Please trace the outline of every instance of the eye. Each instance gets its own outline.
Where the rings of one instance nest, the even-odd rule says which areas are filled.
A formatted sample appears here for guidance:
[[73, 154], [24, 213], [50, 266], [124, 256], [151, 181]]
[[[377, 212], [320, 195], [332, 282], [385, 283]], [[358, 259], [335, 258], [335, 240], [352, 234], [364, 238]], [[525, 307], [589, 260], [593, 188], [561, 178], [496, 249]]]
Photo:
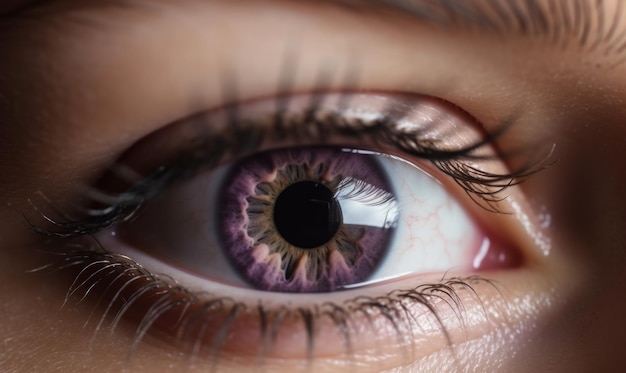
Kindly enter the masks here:
[[[174, 179], [157, 197], [141, 205], [131, 221], [116, 226], [111, 233], [103, 232], [97, 237], [108, 248], [128, 247], [146, 253], [182, 271], [211, 282], [277, 292], [327, 292], [373, 284], [406, 276], [450, 273], [466, 273], [477, 270], [518, 265], [520, 254], [500, 242], [468, 214], [465, 207], [480, 209], [476, 204], [461, 204], [459, 197], [467, 199], [442, 171], [425, 162], [430, 157], [451, 169], [462, 158], [490, 158], [483, 148], [475, 152], [472, 147], [481, 137], [474, 124], [453, 106], [431, 98], [416, 96], [327, 94], [291, 96], [283, 112], [275, 114], [276, 99], [263, 100], [201, 114], [175, 124], [139, 143], [116, 164], [139, 174], [138, 168], [154, 172], [149, 160], [155, 149], [178, 148], [170, 155], [165, 149], [162, 161], [157, 162], [157, 174], [170, 170], [165, 180]], [[93, 210], [94, 215], [108, 214], [112, 206]], [[408, 149], [423, 153], [420, 157], [412, 156]], [[144, 198], [153, 193], [149, 190], [135, 197]], [[148, 185], [162, 185], [158, 180], [152, 180]], [[255, 144], [242, 149], [241, 142]], [[437, 179], [423, 168], [429, 167]], [[355, 142], [355, 132], [362, 133]]]
[[[64, 223], [47, 216], [54, 229], [38, 228], [40, 232], [63, 237], [93, 235], [105, 252], [78, 252], [66, 257], [64, 266], [79, 269], [68, 295], [97, 293], [109, 303], [97, 328], [114, 311], [114, 325], [125, 315], [143, 315], [137, 330], [138, 340], [153, 327], [196, 345], [208, 343], [231, 352], [242, 349], [242, 339], [248, 341], [244, 350], [264, 353], [266, 337], [280, 334], [280, 349], [290, 345], [285, 336], [295, 332], [294, 319], [303, 321], [308, 339], [297, 343], [313, 349], [314, 322], [326, 331], [330, 319], [346, 349], [376, 314], [389, 322], [390, 330], [411, 329], [412, 318], [389, 314], [414, 303], [426, 311], [427, 323], [440, 326], [447, 341], [451, 342], [436, 305], [483, 308], [470, 290], [468, 302], [462, 303], [459, 291], [472, 289], [472, 274], [518, 267], [525, 259], [521, 248], [513, 244], [517, 236], [497, 209], [505, 205], [500, 193], [537, 170], [528, 166], [509, 173], [492, 146], [495, 136], [484, 133], [473, 118], [449, 102], [426, 96], [395, 94], [328, 93], [259, 100], [195, 114], [145, 137], [125, 152], [87, 194], [89, 202], [85, 218]], [[335, 340], [317, 351], [331, 352], [343, 344]], [[361, 349], [371, 348], [373, 341], [358, 344]], [[383, 340], [390, 341], [393, 333], [385, 332]]]
[[[202, 174], [176, 186], [148, 204], [133, 221], [123, 225], [116, 231], [120, 239], [183, 270], [213, 281], [270, 291], [289, 292], [322, 292], [354, 287], [414, 274], [441, 273], [450, 270], [470, 272], [482, 246], [489, 242], [484, 234], [442, 184], [423, 170], [403, 159], [370, 151], [335, 147], [293, 147], [257, 153]], [[502, 261], [507, 253], [501, 249]]]

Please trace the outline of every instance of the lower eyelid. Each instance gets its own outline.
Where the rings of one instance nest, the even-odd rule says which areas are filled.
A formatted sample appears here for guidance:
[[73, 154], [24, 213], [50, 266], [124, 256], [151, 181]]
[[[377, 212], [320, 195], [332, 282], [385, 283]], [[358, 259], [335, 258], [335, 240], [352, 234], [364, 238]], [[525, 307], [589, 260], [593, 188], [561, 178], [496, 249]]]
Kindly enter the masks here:
[[[317, 361], [332, 358], [356, 364], [365, 356], [380, 356], [379, 367], [394, 367], [409, 355], [417, 359], [440, 350], [447, 350], [454, 357], [454, 345], [478, 338], [492, 330], [509, 329], [533, 316], [536, 310], [545, 306], [545, 295], [508, 288], [518, 280], [507, 281], [506, 285], [479, 277], [424, 280], [423, 285], [417, 287], [415, 292], [393, 290], [415, 285], [415, 279], [379, 286], [380, 293], [390, 292], [387, 296], [371, 298], [354, 291], [337, 296], [334, 302], [314, 303], [310, 301], [298, 303], [293, 295], [281, 294], [272, 302], [250, 298], [239, 303], [232, 301], [238, 298], [236, 289], [224, 287], [225, 291], [216, 291], [215, 295], [194, 292], [180, 286], [167, 277], [161, 277], [160, 291], [153, 291], [134, 298], [143, 288], [139, 285], [153, 284], [157, 276], [141, 270], [147, 277], [121, 291], [109, 282], [113, 277], [126, 284], [131, 277], [119, 280], [124, 268], [139, 268], [134, 262], [109, 254], [89, 256], [88, 263], [103, 262], [123, 264], [104, 276], [100, 269], [108, 264], [93, 265], [88, 272], [83, 264], [71, 290], [71, 302], [102, 296], [87, 324], [90, 331], [101, 321], [105, 321], [94, 335], [95, 341], [111, 327], [129, 327], [137, 333], [136, 346], [129, 346], [132, 350], [145, 344], [152, 345], [160, 338], [199, 362], [216, 356], [227, 359], [248, 359], [258, 361], [260, 355], [270, 363], [276, 359], [307, 359], [308, 354]], [[262, 303], [266, 326], [261, 328], [259, 308]], [[175, 302], [163, 302], [168, 291]], [[312, 332], [307, 331], [308, 316], [313, 327]], [[97, 292], [109, 286], [109, 295]], [[152, 267], [151, 259], [146, 257], [145, 266]], [[234, 304], [239, 305], [236, 315], [232, 313]], [[164, 311], [163, 305], [171, 305], [170, 309]], [[94, 272], [99, 272], [100, 276], [90, 276]], [[125, 320], [124, 325], [120, 323], [122, 316]], [[230, 297], [218, 297], [220, 293]], [[213, 325], [221, 325], [217, 331]]]
[[[305, 294], [277, 294], [273, 297], [262, 296], [225, 285], [212, 286], [212, 294], [203, 293], [206, 284], [183, 272], [163, 267], [158, 260], [131, 248], [125, 251], [133, 260], [120, 258], [115, 254], [108, 254], [108, 264], [90, 253], [80, 265], [72, 268], [74, 285], [70, 290], [69, 304], [87, 302], [86, 312], [92, 315], [86, 320], [87, 332], [93, 332], [95, 344], [112, 328], [122, 328], [135, 334], [135, 344], [128, 346], [132, 357], [137, 349], [176, 350], [182, 352], [181, 365], [191, 364], [201, 366], [219, 357], [219, 364], [278, 364], [282, 361], [301, 361], [303, 366], [332, 367], [349, 365], [390, 369], [435, 353], [455, 364], [460, 345], [488, 334], [506, 331], [511, 337], [527, 331], [518, 325], [526, 325], [546, 306], [548, 295], [528, 288], [530, 275], [536, 277], [531, 269], [523, 268], [506, 272], [496, 271], [483, 275], [498, 281], [477, 277], [463, 278], [419, 277], [378, 285], [365, 296], [362, 289], [329, 294], [318, 300]], [[132, 260], [139, 262], [146, 277], [121, 291], [120, 287], [133, 277], [122, 277], [123, 268], [132, 271], [139, 266]], [[139, 292], [134, 286], [149, 285], [155, 277], [163, 280], [161, 287], [153, 288], [134, 299]], [[214, 299], [227, 299], [218, 308], [199, 312]], [[266, 326], [262, 330], [259, 311], [260, 304], [264, 310]], [[235, 299], [241, 306], [234, 318], [230, 318]], [[272, 334], [272, 321], [282, 317]], [[72, 262], [81, 262], [70, 254], [63, 254]], [[185, 323], [196, 326], [186, 331], [181, 327]], [[307, 320], [311, 320], [312, 334], [307, 330]], [[108, 247], [106, 240], [101, 236], [101, 245]], [[402, 293], [406, 295], [402, 303], [397, 303]], [[128, 266], [106, 266], [125, 262]], [[417, 284], [419, 292], [409, 293]], [[119, 299], [114, 303], [111, 299], [116, 293]], [[163, 307], [171, 307], [162, 317]], [[368, 304], [363, 309], [356, 304]], [[154, 275], [167, 272], [167, 276]], [[100, 275], [90, 276], [97, 271]], [[421, 300], [428, 300], [427, 306]], [[219, 330], [212, 329], [219, 324]]]
[[[504, 273], [496, 271], [483, 275], [498, 281], [487, 280], [480, 277], [463, 279], [413, 278], [381, 285], [369, 292], [377, 297], [369, 298], [360, 290], [342, 292], [323, 297], [325, 302], [307, 299], [301, 294], [277, 294], [274, 298], [258, 297], [228, 286], [214, 286], [212, 294], [201, 293], [205, 283], [194, 283], [193, 276], [161, 267], [159, 261], [129, 247], [125, 252], [145, 268], [148, 277], [167, 272], [169, 276], [161, 277], [169, 286], [174, 284], [169, 275], [184, 286], [175, 285], [175, 298], [191, 297], [194, 306], [188, 309], [189, 315], [207, 305], [210, 300], [228, 295], [224, 309], [205, 314], [206, 318], [187, 319], [207, 329], [217, 321], [223, 326], [229, 317], [234, 299], [244, 305], [222, 336], [218, 334], [226, 329], [208, 330], [202, 339], [190, 332], [181, 332], [180, 314], [185, 306], [184, 302], [172, 307], [167, 316], [152, 324], [145, 324], [166, 303], [154, 303], [163, 298], [164, 290], [145, 293], [125, 309], [123, 302], [111, 303], [111, 296], [119, 291], [119, 284], [129, 280], [119, 280], [117, 285], [109, 283], [121, 273], [118, 267], [99, 272], [100, 276], [90, 277], [85, 268], [98, 260], [93, 256], [76, 268], [83, 278], [73, 277], [74, 284], [68, 304], [87, 301], [86, 313], [93, 314], [87, 321], [86, 333], [93, 332], [95, 344], [114, 326], [136, 334], [136, 345], [129, 345], [131, 361], [136, 349], [153, 349], [171, 352], [171, 347], [183, 353], [180, 363], [185, 368], [188, 364], [203, 366], [219, 356], [219, 364], [265, 364], [269, 367], [284, 361], [301, 361], [303, 366], [311, 365], [325, 368], [350, 365], [388, 369], [403, 365], [408, 361], [417, 361], [430, 354], [437, 354], [440, 359], [456, 364], [457, 354], [465, 352], [460, 347], [469, 341], [478, 340], [491, 333], [507, 332], [510, 338], [500, 338], [488, 346], [495, 351], [520, 333], [528, 332], [522, 325], [530, 325], [539, 312], [549, 307], [549, 295], [528, 287], [530, 277], [537, 277], [533, 270], [524, 268]], [[422, 283], [422, 293], [415, 293], [415, 297], [424, 296], [431, 302], [431, 309], [413, 300], [387, 308], [392, 302], [385, 294], [402, 289], [411, 289]], [[281, 310], [281, 306], [287, 306], [285, 320], [279, 323], [274, 340], [270, 339], [271, 320]], [[345, 306], [355, 299], [370, 304], [367, 313], [355, 312], [356, 307]], [[258, 307], [262, 303], [266, 316], [265, 332], [261, 332]], [[304, 315], [311, 315], [313, 334], [308, 334]], [[329, 314], [330, 302], [341, 307], [339, 315]], [[341, 312], [349, 311], [344, 318], [350, 338], [346, 339], [346, 327], [342, 326]], [[136, 290], [128, 286], [125, 295], [127, 302]], [[215, 341], [225, 337], [225, 341], [216, 349]], [[309, 357], [309, 335], [313, 335], [311, 352]], [[510, 221], [510, 216], [497, 216], [501, 220]], [[92, 332], [102, 319], [100, 330]], [[524, 238], [526, 232], [520, 231], [517, 236]], [[109, 285], [107, 296], [101, 291]], [[106, 240], [102, 240], [103, 247], [108, 247]], [[108, 315], [101, 319], [108, 307]], [[111, 263], [125, 262], [114, 259]], [[98, 270], [94, 264], [90, 271]]]

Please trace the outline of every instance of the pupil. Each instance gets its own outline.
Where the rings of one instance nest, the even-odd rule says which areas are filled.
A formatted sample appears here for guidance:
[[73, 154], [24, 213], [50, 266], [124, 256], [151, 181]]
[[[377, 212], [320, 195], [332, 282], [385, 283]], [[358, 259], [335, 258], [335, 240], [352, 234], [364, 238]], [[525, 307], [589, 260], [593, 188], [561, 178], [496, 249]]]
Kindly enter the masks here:
[[341, 208], [330, 190], [325, 186], [319, 183], [311, 181], [302, 181], [287, 187], [277, 198], [274, 209], [274, 221], [277, 230], [285, 240], [296, 247], [309, 249], [318, 247], [330, 241], [338, 230], [342, 220]]

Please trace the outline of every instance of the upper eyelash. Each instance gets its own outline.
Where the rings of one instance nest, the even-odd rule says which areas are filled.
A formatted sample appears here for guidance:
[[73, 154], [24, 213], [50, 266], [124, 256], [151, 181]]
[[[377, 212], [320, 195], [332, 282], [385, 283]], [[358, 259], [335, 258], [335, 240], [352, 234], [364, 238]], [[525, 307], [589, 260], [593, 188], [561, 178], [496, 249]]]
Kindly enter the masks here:
[[361, 180], [350, 177], [345, 177], [336, 188], [335, 195], [336, 195], [345, 190], [352, 189], [346, 194], [342, 194], [342, 198], [347, 198], [358, 201], [364, 204], [373, 205], [383, 205], [396, 199], [393, 194]]
[[[412, 343], [410, 332], [418, 321], [411, 307], [421, 304], [434, 318], [450, 350], [454, 356], [454, 344], [433, 300], [438, 300], [451, 309], [459, 322], [464, 323], [463, 314], [464, 305], [461, 292], [467, 291], [480, 304], [481, 299], [474, 287], [481, 283], [488, 284], [501, 295], [497, 282], [477, 275], [462, 278], [443, 275], [440, 282], [422, 284], [407, 290], [394, 290], [382, 296], [373, 297], [361, 295], [347, 300], [341, 304], [328, 301], [308, 307], [289, 308], [284, 306], [269, 308], [260, 303], [256, 306], [250, 306], [227, 297], [216, 296], [205, 292], [192, 292], [168, 276], [151, 273], [129, 257], [109, 252], [81, 244], [58, 254], [58, 260], [29, 272], [53, 272], [67, 270], [73, 273], [73, 279], [65, 297], [64, 306], [72, 302], [77, 305], [94, 295], [97, 285], [106, 284], [98, 293], [91, 314], [85, 323], [85, 327], [92, 321], [95, 311], [103, 300], [107, 299], [107, 305], [101, 315], [95, 321], [92, 340], [106, 329], [113, 333], [124, 316], [139, 310], [142, 297], [156, 296], [145, 310], [140, 310], [134, 338], [127, 357], [129, 361], [137, 347], [159, 318], [171, 311], [178, 312], [177, 322], [171, 326], [176, 332], [174, 343], [190, 354], [188, 359], [195, 359], [207, 346], [202, 342], [205, 337], [207, 323], [214, 321], [209, 315], [222, 313], [228, 319], [220, 327], [208, 349], [210, 357], [215, 358], [219, 353], [232, 322], [243, 312], [256, 312], [258, 316], [261, 340], [258, 357], [262, 359], [277, 338], [277, 334], [282, 322], [293, 317], [298, 317], [307, 335], [307, 355], [310, 360], [314, 355], [314, 323], [327, 317], [341, 334], [346, 354], [352, 354], [352, 340], [357, 329], [353, 324], [354, 315], [362, 315], [372, 329], [373, 318], [380, 316], [385, 320], [403, 342]], [[484, 317], [488, 316], [483, 306]]]
[[[405, 154], [430, 161], [438, 170], [452, 178], [477, 205], [490, 212], [502, 213], [496, 204], [507, 197], [501, 194], [509, 187], [520, 183], [534, 174], [550, 166], [553, 149], [544, 156], [531, 159], [510, 173], [491, 173], [469, 165], [468, 161], [478, 162], [493, 159], [476, 153], [478, 149], [493, 142], [512, 125], [514, 121], [508, 121], [500, 125], [498, 129], [475, 143], [455, 149], [440, 149], [432, 139], [425, 141], [428, 131], [418, 130], [407, 132], [394, 125], [406, 114], [405, 110], [392, 107], [377, 120], [346, 119], [341, 113], [323, 111], [320, 107], [320, 101], [315, 101], [308, 110], [303, 110], [305, 126], [291, 124], [286, 127], [285, 109], [275, 114], [271, 129], [261, 129], [256, 126], [242, 127], [237, 121], [228, 126], [230, 130], [218, 136], [205, 138], [189, 151], [184, 153], [170, 165], [160, 167], [143, 179], [133, 170], [123, 165], [114, 165], [110, 170], [118, 174], [134, 175], [137, 179], [126, 191], [112, 196], [92, 188], [86, 194], [93, 202], [106, 207], [95, 209], [81, 209], [82, 218], [76, 219], [67, 214], [53, 209], [55, 217], [45, 213], [33, 204], [33, 207], [52, 228], [47, 228], [32, 222], [25, 216], [28, 223], [35, 232], [47, 236], [59, 238], [68, 238], [91, 235], [131, 218], [146, 201], [159, 195], [175, 183], [193, 176], [200, 168], [214, 168], [229, 154], [241, 156], [238, 152], [244, 148], [249, 151], [256, 148], [268, 137], [283, 139], [289, 136], [296, 139], [312, 139], [323, 142], [330, 133], [355, 138], [365, 138], [375, 143], [391, 145]], [[238, 107], [234, 104], [230, 109], [231, 120], [236, 121]]]

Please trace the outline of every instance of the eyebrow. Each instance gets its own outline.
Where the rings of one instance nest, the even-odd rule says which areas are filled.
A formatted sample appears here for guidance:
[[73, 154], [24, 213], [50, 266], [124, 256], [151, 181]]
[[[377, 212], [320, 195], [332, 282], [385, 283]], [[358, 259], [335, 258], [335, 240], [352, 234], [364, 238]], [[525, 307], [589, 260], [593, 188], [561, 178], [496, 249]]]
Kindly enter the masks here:
[[626, 50], [626, 26], [623, 9], [624, 1], [582, 0], [408, 0], [328, 0], [357, 8], [370, 7], [392, 9], [408, 15], [421, 21], [448, 30], [475, 31], [505, 38], [510, 37], [521, 37], [540, 42], [546, 42], [564, 48], [574, 43], [584, 52], [591, 53], [600, 50], [605, 56], [623, 54]]
[[[458, 30], [482, 33], [502, 38], [517, 37], [527, 38], [535, 42], [548, 43], [564, 49], [575, 43], [579, 49], [588, 54], [600, 51], [606, 58], [612, 55], [622, 58], [616, 65], [626, 61], [626, 23], [624, 23], [624, 1], [620, 0], [609, 1], [603, 0], [321, 0], [325, 2], [343, 5], [358, 11], [370, 8], [379, 8], [396, 11], [428, 24], [447, 30]], [[9, 9], [4, 15], [0, 6], [0, 20], [5, 17], [17, 16], [40, 5], [50, 5], [54, 0], [14, 0], [8, 5]], [[614, 8], [610, 10], [609, 4], [613, 4]]]

